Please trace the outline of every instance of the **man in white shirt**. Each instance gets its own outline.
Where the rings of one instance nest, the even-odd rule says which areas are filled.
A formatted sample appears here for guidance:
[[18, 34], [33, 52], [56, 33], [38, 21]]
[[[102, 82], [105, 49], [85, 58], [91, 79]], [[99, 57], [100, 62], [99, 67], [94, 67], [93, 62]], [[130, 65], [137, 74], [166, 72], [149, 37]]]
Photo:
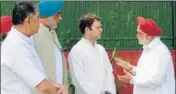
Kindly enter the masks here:
[[116, 91], [114, 77], [112, 71], [112, 67], [105, 49], [104, 48], [104, 47], [99, 44], [96, 43], [97, 40], [101, 38], [102, 29], [101, 26], [100, 19], [94, 15], [89, 13], [80, 18], [79, 25], [80, 30], [83, 35], [83, 37], [71, 50], [68, 57], [68, 63], [69, 61], [71, 75], [72, 81], [75, 86], [75, 90], [76, 94], [105, 94], [106, 91], [110, 92], [110, 94], [116, 94]]
[[137, 20], [138, 25], [137, 30], [137, 36], [139, 43], [139, 44], [143, 45], [143, 50], [142, 54], [139, 59], [136, 67], [127, 62], [119, 58], [116, 58], [117, 64], [123, 67], [126, 74], [122, 76], [120, 76], [118, 75], [119, 80], [123, 81], [127, 83], [130, 83], [134, 85], [133, 94], [175, 94], [175, 84], [174, 71], [172, 58], [169, 50], [165, 44], [161, 41], [159, 36], [160, 36], [162, 32], [154, 20], [150, 19], [146, 19], [142, 17], [138, 17]]
[[64, 85], [67, 93], [68, 90], [67, 87], [68, 87], [67, 76], [67, 68], [63, 51], [58, 39], [57, 36], [55, 29], [57, 28], [57, 24], [62, 20], [61, 11], [61, 10], [64, 5], [64, 1], [59, 0], [51, 1], [45, 0], [43, 0], [39, 2], [38, 5], [40, 16], [39, 20], [40, 24], [39, 31], [33, 37], [34, 41], [34, 45], [37, 53], [41, 59], [42, 63], [43, 61], [44, 68], [49, 78], [54, 81], [61, 85]]
[[24, 2], [26, 1], [16, 4], [15, 6], [12, 13], [12, 18], [13, 26], [11, 30], [5, 40], [2, 44], [1, 51], [1, 93], [4, 94], [34, 94], [35, 89], [37, 89], [40, 93], [45, 94], [55, 94], [59, 93], [66, 94], [63, 87], [53, 82], [49, 81], [45, 73], [42, 63], [33, 46], [30, 37], [31, 36], [35, 33], [37, 33], [39, 26], [39, 15], [38, 11], [34, 5], [30, 2]]

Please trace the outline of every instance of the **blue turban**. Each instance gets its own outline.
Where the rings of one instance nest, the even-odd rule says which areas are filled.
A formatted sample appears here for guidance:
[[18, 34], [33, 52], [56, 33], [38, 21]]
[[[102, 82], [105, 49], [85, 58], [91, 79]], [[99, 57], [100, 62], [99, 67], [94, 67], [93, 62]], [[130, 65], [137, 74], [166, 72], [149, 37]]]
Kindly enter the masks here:
[[58, 13], [58, 11], [59, 13], [64, 4], [64, 1], [55, 1], [43, 0], [41, 1], [40, 1], [38, 5], [40, 16], [41, 17], [47, 17], [52, 16]]

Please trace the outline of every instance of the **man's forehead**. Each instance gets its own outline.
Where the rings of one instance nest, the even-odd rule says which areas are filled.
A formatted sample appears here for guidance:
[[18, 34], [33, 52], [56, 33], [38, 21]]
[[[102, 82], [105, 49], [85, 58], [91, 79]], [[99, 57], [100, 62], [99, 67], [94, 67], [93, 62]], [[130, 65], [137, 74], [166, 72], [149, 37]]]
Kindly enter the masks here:
[[97, 20], [95, 20], [92, 25], [97, 26], [101, 26], [101, 22]]
[[137, 28], [137, 32], [141, 32], [141, 30], [138, 24]]

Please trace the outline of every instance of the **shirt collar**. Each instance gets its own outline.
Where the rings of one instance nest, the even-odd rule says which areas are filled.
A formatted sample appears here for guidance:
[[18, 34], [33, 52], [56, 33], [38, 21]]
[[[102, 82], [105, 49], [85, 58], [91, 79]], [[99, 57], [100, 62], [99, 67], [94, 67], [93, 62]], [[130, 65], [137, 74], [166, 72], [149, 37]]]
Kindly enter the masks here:
[[94, 46], [97, 42], [96, 41], [93, 43], [92, 43], [88, 40], [84, 38], [83, 38], [80, 40], [91, 45], [92, 46]]
[[32, 38], [25, 35], [16, 29], [17, 28], [12, 27], [11, 30], [12, 31], [16, 34], [18, 34], [16, 35], [20, 37], [19, 38], [27, 42], [28, 44], [33, 45], [33, 40], [31, 39]]
[[144, 45], [143, 47], [144, 51], [146, 49], [151, 49], [156, 47], [160, 42], [160, 37], [157, 37], [153, 39], [148, 45]]

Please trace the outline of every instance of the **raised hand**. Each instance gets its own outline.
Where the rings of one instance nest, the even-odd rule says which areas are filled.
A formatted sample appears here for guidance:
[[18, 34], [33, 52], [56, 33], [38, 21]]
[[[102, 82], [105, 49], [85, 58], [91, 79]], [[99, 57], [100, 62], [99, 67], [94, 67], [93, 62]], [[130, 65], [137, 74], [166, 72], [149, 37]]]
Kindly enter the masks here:
[[123, 68], [129, 71], [133, 68], [133, 64], [132, 66], [129, 61], [126, 61], [120, 58], [115, 57], [117, 58], [115, 58], [115, 63], [122, 67]]
[[66, 94], [66, 92], [63, 85], [59, 84], [55, 83], [57, 82], [51, 81], [55, 88], [57, 92], [57, 94]]

